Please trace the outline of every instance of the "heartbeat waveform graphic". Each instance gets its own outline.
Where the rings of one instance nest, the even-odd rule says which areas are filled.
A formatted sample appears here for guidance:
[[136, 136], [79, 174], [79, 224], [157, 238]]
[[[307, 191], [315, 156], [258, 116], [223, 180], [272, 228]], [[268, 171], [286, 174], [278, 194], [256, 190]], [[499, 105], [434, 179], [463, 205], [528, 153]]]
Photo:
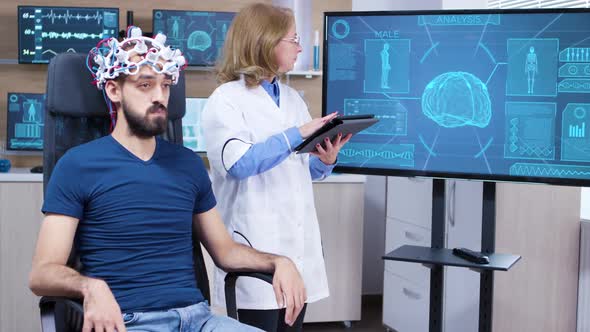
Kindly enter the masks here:
[[82, 15], [80, 13], [76, 14], [70, 14], [70, 11], [68, 10], [63, 14], [56, 14], [53, 10], [49, 10], [51, 11], [46, 15], [42, 15], [42, 18], [51, 20], [51, 23], [54, 24], [55, 20], [64, 20], [66, 24], [69, 23], [69, 20], [86, 20], [84, 21], [96, 20], [98, 25], [100, 25], [103, 19], [103, 15], [97, 10], [95, 14], [93, 15], [88, 14]]
[[[54, 55], [52, 56], [56, 56], [58, 53], [55, 51], [51, 49], [47, 49], [49, 50], [45, 50], [41, 53], [43, 54], [50, 53]], [[76, 53], [76, 50], [74, 48], [70, 48], [66, 50], [65, 53]]]
[[75, 33], [65, 32], [61, 33], [53, 32], [42, 32], [41, 36], [42, 38], [57, 39], [77, 39], [81, 40], [90, 39], [100, 39], [104, 38], [102, 33], [98, 34], [88, 33]]
[[523, 176], [553, 177], [566, 178], [590, 178], [590, 167], [568, 166], [553, 165], [533, 164], [526, 164], [518, 163], [510, 166], [510, 175]]
[[344, 149], [340, 151], [344, 156], [349, 157], [361, 156], [366, 158], [370, 158], [379, 157], [385, 159], [394, 159], [413, 160], [414, 158], [413, 152], [409, 151], [405, 151], [400, 153], [389, 151], [383, 151], [367, 150], [369, 149], [362, 150]]

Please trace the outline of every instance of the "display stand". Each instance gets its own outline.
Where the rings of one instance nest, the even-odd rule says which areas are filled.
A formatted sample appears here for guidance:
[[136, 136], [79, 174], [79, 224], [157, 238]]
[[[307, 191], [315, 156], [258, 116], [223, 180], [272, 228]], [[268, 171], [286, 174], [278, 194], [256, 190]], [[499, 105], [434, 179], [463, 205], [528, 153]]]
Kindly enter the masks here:
[[421, 263], [431, 269], [430, 284], [430, 299], [429, 332], [443, 332], [443, 316], [444, 266], [466, 267], [480, 274], [480, 295], [479, 332], [492, 332], [493, 293], [494, 271], [508, 271], [521, 257], [516, 255], [495, 253], [495, 205], [496, 186], [495, 182], [483, 182], [483, 189], [482, 227], [481, 242], [481, 252], [489, 257], [489, 264], [477, 264], [458, 257], [452, 254], [452, 249], [445, 249], [445, 179], [434, 179], [432, 194], [432, 222], [431, 247], [404, 245], [383, 256], [384, 260], [389, 260]]

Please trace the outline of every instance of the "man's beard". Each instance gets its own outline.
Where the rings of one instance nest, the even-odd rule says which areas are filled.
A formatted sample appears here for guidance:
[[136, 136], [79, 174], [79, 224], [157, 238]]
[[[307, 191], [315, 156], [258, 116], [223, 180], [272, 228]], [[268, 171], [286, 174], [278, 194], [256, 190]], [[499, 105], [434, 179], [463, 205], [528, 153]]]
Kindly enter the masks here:
[[[141, 138], [148, 138], [163, 134], [166, 130], [168, 119], [167, 107], [159, 103], [153, 104], [147, 111], [143, 117], [137, 112], [132, 111], [128, 106], [123, 99], [122, 102], [122, 110], [131, 132], [134, 135]], [[149, 117], [151, 113], [157, 111], [161, 107], [165, 112], [165, 117], [157, 117], [150, 121]]]

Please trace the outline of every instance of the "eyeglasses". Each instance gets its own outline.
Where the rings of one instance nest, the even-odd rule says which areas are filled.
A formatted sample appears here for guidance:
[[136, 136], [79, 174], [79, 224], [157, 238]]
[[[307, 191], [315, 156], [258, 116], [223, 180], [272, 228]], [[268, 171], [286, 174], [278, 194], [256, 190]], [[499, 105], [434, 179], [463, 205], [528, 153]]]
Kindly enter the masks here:
[[300, 36], [298, 35], [293, 36], [295, 37], [287, 38], [283, 38], [280, 40], [284, 41], [287, 41], [295, 44], [300, 45]]

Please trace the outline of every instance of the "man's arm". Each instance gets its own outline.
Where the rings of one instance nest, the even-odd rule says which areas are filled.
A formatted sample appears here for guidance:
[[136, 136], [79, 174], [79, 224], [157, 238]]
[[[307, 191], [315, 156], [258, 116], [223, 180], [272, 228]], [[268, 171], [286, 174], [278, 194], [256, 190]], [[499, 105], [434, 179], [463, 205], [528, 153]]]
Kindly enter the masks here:
[[84, 299], [84, 321], [83, 332], [90, 332], [93, 328], [96, 332], [111, 331], [125, 332], [120, 309], [114, 297], [107, 284], [102, 280], [86, 277], [66, 265], [72, 246], [79, 219], [63, 215], [49, 214], [43, 219], [38, 239], [29, 279], [29, 287], [37, 296], [62, 296]]
[[88, 279], [82, 276], [75, 270], [66, 266], [66, 263], [69, 256], [78, 222], [76, 218], [60, 215], [47, 215], [43, 220], [39, 234], [35, 254], [33, 260], [29, 283], [30, 288], [37, 296], [63, 296], [77, 298], [83, 298], [88, 286]]
[[291, 260], [286, 257], [260, 252], [252, 248], [236, 243], [229, 235], [216, 209], [212, 207], [209, 211], [194, 215], [193, 224], [201, 241], [217, 266], [226, 271], [250, 271], [274, 273], [273, 286], [278, 305], [282, 307], [286, 307], [285, 322], [290, 325], [294, 323], [305, 303], [306, 299], [305, 287], [302, 278]]

